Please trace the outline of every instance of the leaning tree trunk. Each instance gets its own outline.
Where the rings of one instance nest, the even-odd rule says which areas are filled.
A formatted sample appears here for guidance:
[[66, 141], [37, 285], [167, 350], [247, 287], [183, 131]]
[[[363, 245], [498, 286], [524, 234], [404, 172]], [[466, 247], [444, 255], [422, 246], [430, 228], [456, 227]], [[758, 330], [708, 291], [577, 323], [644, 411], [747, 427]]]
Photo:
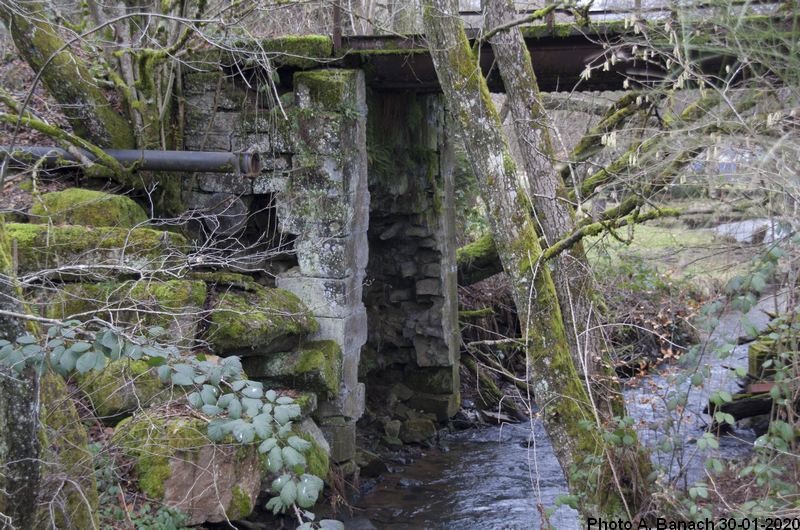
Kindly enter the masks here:
[[54, 26], [46, 21], [49, 13], [47, 3], [39, 1], [0, 3], [0, 18], [8, 29], [21, 56], [37, 74], [41, 72], [41, 80], [56, 101], [65, 108], [65, 114], [76, 135], [101, 147], [118, 148], [136, 148], [132, 129], [127, 119], [118, 114], [105, 94], [96, 84], [85, 60], [71, 51]]
[[454, 119], [487, 207], [490, 227], [497, 251], [509, 279], [520, 319], [529, 362], [531, 387], [557, 458], [567, 478], [571, 491], [579, 501], [584, 515], [610, 514], [631, 517], [630, 485], [621, 480], [619, 475], [627, 476], [632, 470], [618, 470], [611, 458], [612, 452], [604, 446], [596, 429], [586, 427], [599, 423], [598, 414], [573, 363], [552, 278], [547, 267], [540, 262], [542, 249], [538, 241], [536, 225], [530, 214], [523, 192], [518, 188], [517, 171], [502, 131], [502, 125], [475, 57], [471, 50], [454, 0], [424, 0], [424, 24], [433, 60], [450, 114]]
[[[509, 107], [532, 197], [534, 216], [547, 248], [575, 230], [575, 212], [567, 197], [567, 190], [555, 167], [557, 163], [550, 134], [550, 122], [542, 103], [530, 55], [518, 27], [514, 26], [497, 33], [490, 40], [504, 84]], [[624, 415], [621, 392], [614, 378], [614, 369], [603, 349], [602, 333], [597, 325], [597, 293], [592, 286], [592, 275], [582, 244], [578, 242], [554, 258], [551, 270], [568, 340], [576, 367], [591, 380], [594, 399], [605, 419]], [[490, 29], [514, 22], [515, 11], [513, 3], [508, 0], [487, 0], [486, 21]]]
[[[0, 528], [34, 528], [40, 480], [37, 381], [32, 369], [25, 370], [22, 374], [0, 365]], [[0, 308], [4, 313], [0, 315], [0, 339], [11, 340], [25, 333], [25, 326], [22, 320], [7, 313], [21, 313], [23, 309], [13, 275], [11, 255], [5, 235], [2, 215], [0, 215]], [[11, 519], [5, 522], [4, 517]]]

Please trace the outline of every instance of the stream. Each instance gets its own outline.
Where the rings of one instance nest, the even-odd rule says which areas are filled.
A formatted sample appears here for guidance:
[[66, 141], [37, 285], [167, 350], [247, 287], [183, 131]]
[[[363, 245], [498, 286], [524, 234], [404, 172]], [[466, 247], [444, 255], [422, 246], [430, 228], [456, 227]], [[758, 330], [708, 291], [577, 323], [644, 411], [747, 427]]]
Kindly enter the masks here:
[[[393, 530], [430, 529], [536, 529], [542, 527], [542, 514], [552, 507], [556, 498], [567, 493], [566, 483], [541, 423], [496, 426], [453, 433], [445, 436], [445, 449], [432, 449], [409, 465], [390, 465], [390, 472], [383, 475], [373, 489], [354, 501], [355, 517], [345, 521], [346, 528], [356, 530], [380, 529]], [[713, 390], [725, 389], [734, 392], [740, 389], [731, 368], [747, 367], [747, 345], [736, 347], [731, 356], [723, 360], [709, 351], [700, 362], [710, 365], [711, 374], [702, 388], [691, 388], [688, 382], [678, 389], [670, 379], [670, 374], [685, 369], [676, 364], [668, 365], [626, 386], [624, 391], [629, 414], [637, 421], [637, 428], [643, 442], [653, 449], [653, 460], [670, 470], [670, 476], [681, 475], [690, 484], [704, 476], [704, 456], [698, 453], [694, 441], [702, 435], [709, 417], [702, 412]], [[671, 390], [687, 394], [687, 402], [680, 415], [675, 416], [679, 431], [686, 443], [675, 451], [664, 452], [659, 449], [664, 437], [663, 421], [667, 413], [665, 394]], [[726, 459], [746, 457], [749, 453], [756, 435], [749, 429], [736, 427], [730, 434], [722, 436], [716, 455]], [[740, 313], [723, 314], [711, 340], [734, 340], [742, 334]], [[548, 516], [553, 528], [567, 530], [580, 529], [577, 511], [563, 505]], [[775, 310], [776, 296], [763, 298], [746, 316], [759, 330], [768, 323], [764, 310]]]

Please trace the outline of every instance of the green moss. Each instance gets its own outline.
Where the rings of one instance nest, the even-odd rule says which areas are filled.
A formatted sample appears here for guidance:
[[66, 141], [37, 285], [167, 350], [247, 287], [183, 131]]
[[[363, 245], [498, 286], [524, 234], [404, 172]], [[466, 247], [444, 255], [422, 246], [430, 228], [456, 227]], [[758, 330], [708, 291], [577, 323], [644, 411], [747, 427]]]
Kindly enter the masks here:
[[116, 226], [124, 228], [132, 228], [148, 221], [148, 217], [143, 208], [126, 196], [112, 194], [96, 191], [77, 188], [70, 188], [62, 191], [47, 193], [43, 195], [36, 201], [31, 209], [32, 222], [107, 227]]
[[297, 427], [294, 431], [298, 436], [312, 444], [311, 449], [305, 454], [307, 465], [307, 472], [316, 476], [323, 480], [327, 480], [330, 468], [330, 463], [328, 453], [317, 442], [314, 437]]
[[78, 378], [81, 389], [86, 393], [99, 418], [105, 421], [118, 419], [120, 415], [130, 413], [141, 407], [146, 407], [154, 402], [156, 396], [165, 389], [155, 372], [145, 361], [132, 361], [124, 359], [110, 362], [101, 372], [90, 372]]
[[328, 397], [333, 397], [338, 394], [340, 382], [342, 361], [340, 347], [335, 341], [327, 340], [304, 343], [302, 350], [272, 354], [268, 357], [246, 357], [242, 360], [245, 371], [249, 377], [285, 387], [319, 393]]
[[221, 354], [256, 350], [267, 351], [271, 348], [282, 348], [286, 341], [297, 342], [301, 337], [314, 332], [318, 329], [318, 324], [298, 297], [292, 293], [283, 289], [265, 288], [252, 282], [252, 291], [240, 292], [230, 291], [220, 294], [219, 299], [212, 312], [210, 325], [207, 331], [206, 338], [216, 353]]
[[273, 63], [279, 66], [285, 66], [301, 68], [311, 68], [319, 65], [333, 56], [333, 42], [329, 36], [319, 35], [306, 35], [296, 36], [292, 35], [273, 38], [261, 41], [261, 50], [276, 54], [272, 59]]
[[21, 273], [30, 273], [44, 269], [78, 264], [93, 265], [125, 265], [131, 267], [155, 268], [165, 264], [174, 263], [177, 258], [176, 251], [187, 249], [186, 239], [174, 233], [141, 228], [131, 229], [103, 227], [99, 228], [76, 226], [54, 226], [8, 223], [6, 227], [8, 238], [17, 240], [18, 254], [18, 268]]
[[[44, 451], [43, 460], [52, 464], [44, 467], [45, 475], [53, 475], [53, 480], [57, 480], [64, 485], [64, 489], [59, 495], [64, 501], [62, 510], [56, 510], [56, 525], [60, 528], [97, 528], [96, 516], [98, 505], [97, 485], [95, 480], [92, 455], [88, 448], [88, 437], [65, 383], [61, 377], [52, 373], [47, 373], [42, 377], [40, 387], [41, 411], [40, 415], [44, 431], [42, 436]], [[49, 513], [41, 516], [50, 522]], [[60, 503], [56, 498], [55, 505]]]
[[154, 499], [162, 499], [164, 495], [164, 483], [171, 475], [170, 460], [177, 452], [195, 450], [212, 443], [206, 437], [207, 425], [202, 419], [177, 416], [164, 418], [151, 414], [144, 414], [121, 421], [117, 427], [111, 442], [122, 449], [126, 456], [134, 458], [139, 487], [145, 494]]
[[322, 105], [325, 110], [337, 112], [347, 108], [349, 90], [349, 85], [355, 74], [355, 70], [329, 69], [327, 70], [319, 70], [299, 72], [294, 74], [294, 84], [295, 88], [301, 85], [308, 87], [312, 99]]
[[237, 485], [232, 490], [232, 499], [229, 507], [226, 511], [227, 517], [234, 520], [239, 518], [248, 516], [252, 512], [253, 508], [250, 498], [246, 492]]

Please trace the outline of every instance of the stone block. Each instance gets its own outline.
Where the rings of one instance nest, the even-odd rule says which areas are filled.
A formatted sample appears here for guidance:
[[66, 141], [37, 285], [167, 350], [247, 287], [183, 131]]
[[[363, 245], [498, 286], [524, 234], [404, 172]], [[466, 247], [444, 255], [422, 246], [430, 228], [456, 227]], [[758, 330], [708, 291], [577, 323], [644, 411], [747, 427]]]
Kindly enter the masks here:
[[419, 392], [435, 394], [448, 394], [459, 390], [459, 380], [458, 367], [455, 363], [452, 367], [436, 367], [416, 368], [409, 372], [404, 378], [404, 383], [412, 389]]
[[430, 263], [422, 266], [422, 274], [427, 277], [432, 278], [439, 278], [441, 275], [441, 265], [438, 263]]
[[317, 411], [317, 417], [322, 418], [337, 416], [343, 416], [349, 419], [357, 420], [362, 416], [365, 406], [365, 385], [362, 383], [357, 383], [353, 388], [343, 387], [334, 399], [319, 403]]
[[361, 304], [363, 281], [363, 275], [354, 275], [344, 279], [310, 278], [300, 274], [299, 268], [295, 267], [277, 277], [277, 286], [287, 290], [298, 296], [315, 316], [341, 318], [351, 315]]
[[331, 238], [307, 236], [300, 236], [295, 241], [295, 248], [298, 258], [298, 263], [303, 276], [329, 278], [344, 278], [357, 274], [365, 269], [368, 259], [368, 247], [366, 231], [341, 238]]
[[318, 325], [306, 307], [297, 296], [285, 290], [263, 287], [252, 282], [247, 291], [231, 289], [219, 295], [211, 310], [209, 326], [203, 336], [217, 355], [259, 355], [273, 351], [287, 350], [297, 345], [302, 338], [317, 331]]
[[42, 194], [34, 203], [30, 211], [31, 222], [39, 224], [76, 225], [99, 227], [109, 227], [132, 228], [145, 224], [148, 220], [148, 215], [141, 206], [126, 196], [78, 188], [69, 188], [61, 191], [51, 192]]
[[414, 335], [413, 342], [416, 355], [417, 364], [422, 367], [435, 366], [449, 366], [453, 364], [453, 361], [449, 347], [443, 339], [439, 338], [421, 335]]
[[239, 234], [246, 226], [249, 216], [249, 206], [240, 196], [230, 193], [208, 193], [190, 192], [185, 195], [186, 206], [194, 211], [209, 232], [219, 236], [234, 236]]
[[416, 282], [415, 288], [417, 296], [437, 296], [442, 294], [441, 280], [435, 278], [426, 278]]
[[197, 188], [206, 192], [220, 192], [236, 194], [252, 194], [252, 179], [246, 176], [233, 173], [197, 173]]
[[202, 151], [206, 150], [213, 151], [232, 151], [231, 133], [224, 132], [218, 133], [210, 133], [207, 135], [190, 135], [185, 138], [184, 144], [186, 151]]
[[279, 171], [272, 172], [265, 172], [260, 175], [251, 178], [252, 190], [254, 194], [262, 194], [282, 192], [287, 188], [289, 177], [287, 172]]
[[438, 421], [445, 421], [452, 417], [458, 412], [460, 405], [460, 393], [456, 392], [445, 394], [433, 394], [417, 392], [408, 400], [407, 404], [412, 408], [435, 414]]
[[331, 460], [335, 463], [343, 462], [352, 459], [355, 454], [355, 441], [356, 425], [355, 421], [345, 419], [344, 417], [333, 417], [322, 420], [320, 427], [331, 448]]
[[338, 396], [341, 386], [342, 356], [338, 345], [332, 341], [306, 342], [301, 350], [281, 353], [276, 353], [266, 356], [259, 356], [243, 357], [242, 362], [243, 368], [249, 377], [269, 384], [283, 386], [298, 390], [305, 390], [318, 393], [329, 399]]
[[350, 351], [354, 349], [359, 349], [367, 342], [368, 326], [368, 321], [365, 307], [362, 305], [353, 309], [352, 313], [342, 318], [315, 317], [319, 325], [318, 331], [311, 338], [318, 340], [330, 339], [339, 343], [343, 351]]
[[408, 301], [412, 299], [412, 293], [410, 289], [397, 289], [391, 291], [389, 295], [389, 301], [393, 303], [404, 301]]
[[417, 270], [417, 264], [413, 261], [405, 261], [400, 264], [400, 273], [403, 278], [408, 278], [412, 277], [416, 274]]

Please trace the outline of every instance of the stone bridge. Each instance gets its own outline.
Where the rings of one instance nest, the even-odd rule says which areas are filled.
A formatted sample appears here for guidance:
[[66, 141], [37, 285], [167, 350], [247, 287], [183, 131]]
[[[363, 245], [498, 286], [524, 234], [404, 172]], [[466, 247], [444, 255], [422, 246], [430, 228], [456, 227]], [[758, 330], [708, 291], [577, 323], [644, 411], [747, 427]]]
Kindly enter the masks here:
[[[274, 285], [296, 294], [309, 308], [320, 325], [312, 340], [335, 340], [341, 348], [339, 393], [320, 403], [315, 416], [331, 445], [334, 462], [345, 462], [354, 456], [355, 425], [365, 408], [365, 385], [377, 395], [388, 395], [392, 386], [403, 382], [405, 406], [448, 420], [459, 408], [459, 341], [453, 198], [454, 150], [431, 59], [419, 37], [344, 37], [340, 46], [325, 36], [275, 38], [258, 44], [271, 59], [279, 106], [264, 95], [263, 70], [218, 51], [202, 57], [205, 68], [184, 70], [184, 134], [186, 150], [255, 151], [261, 156], [263, 171], [258, 176], [199, 174], [185, 181], [186, 206], [220, 214], [220, 230], [261, 239], [285, 250], [260, 266], [274, 273]], [[524, 29], [544, 90], [574, 86], [586, 64], [602, 54], [602, 46], [581, 31], [557, 26]], [[620, 88], [621, 78], [613, 69], [580, 86], [592, 90]], [[481, 63], [489, 74], [491, 50], [487, 45], [481, 55]], [[615, 22], [594, 29], [605, 36], [620, 27]], [[490, 87], [503, 89], [495, 72], [489, 75]]]

